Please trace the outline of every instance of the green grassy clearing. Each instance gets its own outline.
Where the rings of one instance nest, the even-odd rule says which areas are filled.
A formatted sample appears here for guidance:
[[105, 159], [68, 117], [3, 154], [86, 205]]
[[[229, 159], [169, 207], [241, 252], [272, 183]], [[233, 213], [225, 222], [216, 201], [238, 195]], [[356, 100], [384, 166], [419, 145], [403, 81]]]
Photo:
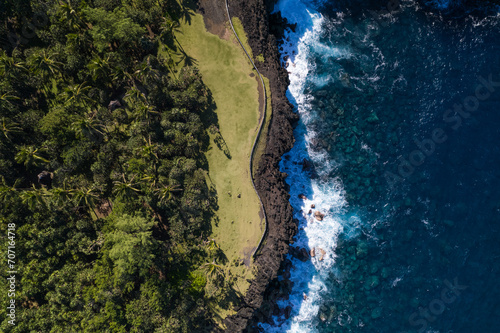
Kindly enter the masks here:
[[[257, 133], [259, 122], [258, 82], [250, 64], [239, 44], [235, 43], [233, 35], [228, 42], [206, 31], [202, 16], [194, 13], [189, 24], [185, 22], [179, 27], [176, 38], [192, 59], [193, 64], [199, 68], [205, 83], [211, 91], [215, 102], [220, 132], [227, 146], [228, 154], [218, 148], [214, 142], [215, 136], [211, 134], [211, 146], [206, 154], [209, 164], [209, 172], [207, 176], [207, 183], [214, 186], [218, 195], [218, 204], [217, 219], [212, 222], [213, 236], [229, 260], [225, 267], [236, 279], [236, 290], [245, 294], [249, 284], [246, 280], [252, 277], [251, 266], [233, 264], [243, 259], [245, 263], [251, 265], [251, 255], [260, 240], [264, 227], [264, 222], [261, 218], [258, 198], [252, 186], [249, 171], [250, 152]], [[221, 319], [232, 313], [229, 307], [216, 309]], [[241, 28], [240, 36], [244, 36]]]
[[[271, 97], [271, 93], [269, 83], [269, 81], [264, 75], [263, 78], [266, 88], [267, 99], [266, 103], [267, 105], [266, 120], [265, 118], [261, 134], [254, 153], [253, 165], [253, 169], [254, 175], [258, 168], [259, 163], [261, 157], [264, 153], [266, 145], [266, 141], [267, 135], [272, 113]], [[250, 47], [248, 43], [248, 39], [245, 33], [241, 22], [239, 18], [233, 17], [232, 19], [233, 25], [242, 43], [249, 54], [253, 58], [254, 62], [264, 62], [264, 58], [262, 54], [260, 54], [254, 58]], [[249, 66], [252, 66], [248, 58], [246, 58]], [[237, 44], [237, 41], [233, 35], [232, 37]], [[256, 78], [260, 83], [260, 79]], [[229, 24], [227, 24], [229, 29], [230, 29]]]

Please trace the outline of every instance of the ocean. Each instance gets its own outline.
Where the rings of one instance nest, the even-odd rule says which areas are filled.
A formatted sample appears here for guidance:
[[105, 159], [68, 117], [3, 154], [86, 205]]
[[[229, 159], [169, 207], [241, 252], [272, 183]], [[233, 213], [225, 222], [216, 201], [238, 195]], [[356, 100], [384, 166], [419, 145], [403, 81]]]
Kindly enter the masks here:
[[286, 172], [295, 216], [299, 221], [299, 230], [293, 245], [315, 255], [305, 262], [288, 255], [292, 263], [289, 280], [294, 284], [289, 298], [280, 300], [279, 306], [290, 310], [288, 320], [283, 313], [272, 318], [274, 324], [260, 323], [263, 332], [391, 332], [438, 332], [443, 333], [500, 332], [500, 7], [481, 1], [353, 1], [279, 0], [275, 9], [297, 27], [286, 32], [282, 49], [282, 60], [289, 73], [290, 81], [288, 96], [301, 118], [294, 131], [296, 142], [293, 149], [283, 156], [280, 169]]

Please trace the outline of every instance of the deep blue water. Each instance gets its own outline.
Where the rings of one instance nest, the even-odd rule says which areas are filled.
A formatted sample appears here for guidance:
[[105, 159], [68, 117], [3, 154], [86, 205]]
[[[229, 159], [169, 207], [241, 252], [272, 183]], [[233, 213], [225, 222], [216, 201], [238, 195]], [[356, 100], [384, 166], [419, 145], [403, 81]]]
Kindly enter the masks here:
[[[316, 256], [305, 263], [289, 256], [293, 263], [290, 280], [295, 284], [290, 298], [279, 302], [281, 308], [290, 306], [293, 312], [288, 320], [281, 316], [273, 317], [275, 325], [262, 324], [265, 332], [500, 332], [500, 17], [498, 7], [480, 7], [475, 3], [452, 1], [417, 2], [413, 1], [339, 1], [325, 2], [280, 0], [276, 8], [292, 23], [298, 23], [296, 31], [288, 33], [282, 52], [290, 73], [289, 99], [295, 104], [301, 120], [295, 131], [296, 143], [294, 149], [284, 156], [281, 169], [289, 174], [287, 181], [291, 187], [291, 203], [300, 222], [294, 246], [315, 250]], [[321, 222], [314, 217], [315, 210], [326, 215]], [[312, 161], [312, 167], [303, 167], [303, 159]], [[323, 260], [318, 260], [322, 249], [325, 254]], [[298, 197], [303, 193], [307, 200]]]

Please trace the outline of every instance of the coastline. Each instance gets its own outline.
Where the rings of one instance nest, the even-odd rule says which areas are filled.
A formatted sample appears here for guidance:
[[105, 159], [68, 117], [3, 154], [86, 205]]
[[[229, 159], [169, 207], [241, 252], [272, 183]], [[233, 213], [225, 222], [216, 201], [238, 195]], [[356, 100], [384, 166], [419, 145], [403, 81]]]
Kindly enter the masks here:
[[[274, 1], [254, 0], [249, 3], [231, 4], [232, 16], [240, 17], [254, 54], [265, 55], [266, 63], [259, 63], [259, 70], [271, 79], [272, 101], [274, 112], [266, 142], [266, 153], [257, 173], [258, 192], [264, 199], [264, 205], [271, 213], [269, 228], [270, 233], [262, 253], [255, 261], [259, 269], [247, 293], [243, 299], [243, 304], [236, 315], [226, 318], [225, 323], [226, 332], [262, 332], [255, 326], [259, 322], [264, 323], [264, 331], [282, 332], [284, 329], [279, 318], [277, 327], [273, 322], [273, 316], [289, 318], [292, 312], [295, 321], [297, 313], [290, 309], [297, 309], [297, 292], [291, 293], [293, 282], [300, 288], [302, 281], [298, 281], [297, 276], [290, 278], [289, 268], [292, 263], [283, 257], [288, 252], [302, 262], [300, 247], [293, 247], [293, 237], [297, 230], [292, 214], [286, 215], [289, 209], [290, 189], [284, 182], [286, 175], [280, 172], [278, 164], [284, 154], [290, 150], [301, 146], [301, 136], [297, 135], [297, 142], [294, 148], [295, 139], [292, 131], [288, 132], [288, 125], [292, 125], [298, 118], [291, 111], [292, 107], [287, 108], [288, 100], [285, 94], [291, 78], [293, 87], [295, 70], [290, 69], [290, 73], [280, 66], [280, 55], [277, 49], [276, 38], [270, 32], [279, 31], [269, 19]], [[297, 321], [305, 323], [305, 319], [313, 318], [321, 325], [330, 324], [331, 319], [338, 315], [339, 307], [331, 306], [336, 302], [329, 300], [314, 310], [311, 306], [305, 307], [310, 316], [303, 316]], [[296, 208], [297, 195], [293, 167], [283, 169], [290, 174], [288, 181], [293, 192], [292, 203]], [[366, 312], [366, 318], [377, 319], [381, 317], [380, 307], [375, 305], [372, 312]], [[316, 299], [304, 293], [299, 296], [301, 302], [312, 305]], [[366, 243], [361, 242], [360, 250], [355, 249], [356, 259], [367, 255], [363, 247]], [[378, 277], [371, 278], [375, 281], [368, 288], [376, 288], [379, 284]], [[302, 234], [296, 238], [295, 246], [303, 243]], [[291, 306], [279, 302], [280, 308], [276, 304], [276, 300], [285, 299]], [[394, 286], [402, 279], [398, 276], [391, 282]], [[314, 234], [309, 238], [316, 241], [321, 238]], [[277, 279], [277, 272], [286, 272]], [[287, 10], [282, 7], [285, 17], [293, 18], [286, 15]], [[381, 277], [387, 279], [386, 270]], [[307, 267], [301, 267], [303, 272], [307, 272]], [[307, 123], [308, 117], [304, 116], [303, 121]], [[317, 244], [312, 244], [310, 248], [315, 249]], [[274, 19], [280, 19], [278, 14]], [[289, 156], [286, 155], [285, 164]], [[270, 234], [274, 232], [274, 237]]]
[[[286, 92], [289, 82], [287, 71], [280, 64], [280, 57], [276, 37], [270, 33], [269, 16], [275, 2], [262, 0], [230, 2], [231, 15], [240, 19], [248, 38], [248, 42], [254, 54], [263, 55], [265, 62], [256, 62], [258, 70], [269, 79], [273, 112], [266, 140], [266, 147], [256, 172], [255, 185], [264, 205], [267, 214], [268, 224], [268, 233], [259, 253], [254, 260], [257, 270], [248, 290], [235, 314], [225, 319], [226, 332], [234, 333], [243, 331], [248, 328], [254, 319], [258, 321], [270, 317], [273, 308], [264, 304], [264, 297], [271, 281], [276, 278], [281, 265], [297, 230], [297, 225], [293, 220], [293, 211], [289, 201], [290, 197], [285, 182], [286, 174], [280, 172], [279, 165], [282, 155], [291, 149], [294, 143], [293, 124], [298, 120], [298, 116], [293, 112], [293, 107], [286, 97]], [[224, 2], [212, 0], [201, 0], [200, 9], [208, 29], [227, 21]]]

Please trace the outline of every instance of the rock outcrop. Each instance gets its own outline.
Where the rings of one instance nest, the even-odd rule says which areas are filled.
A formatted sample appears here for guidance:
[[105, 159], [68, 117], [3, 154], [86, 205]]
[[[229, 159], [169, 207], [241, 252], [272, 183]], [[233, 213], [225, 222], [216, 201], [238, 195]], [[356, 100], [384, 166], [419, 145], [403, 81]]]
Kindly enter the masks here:
[[316, 211], [314, 212], [314, 216], [318, 221], [322, 221], [324, 217], [324, 214], [318, 211]]
[[319, 249], [320, 254], [319, 261], [323, 261], [325, 254], [326, 256], [326, 251], [320, 248]]

